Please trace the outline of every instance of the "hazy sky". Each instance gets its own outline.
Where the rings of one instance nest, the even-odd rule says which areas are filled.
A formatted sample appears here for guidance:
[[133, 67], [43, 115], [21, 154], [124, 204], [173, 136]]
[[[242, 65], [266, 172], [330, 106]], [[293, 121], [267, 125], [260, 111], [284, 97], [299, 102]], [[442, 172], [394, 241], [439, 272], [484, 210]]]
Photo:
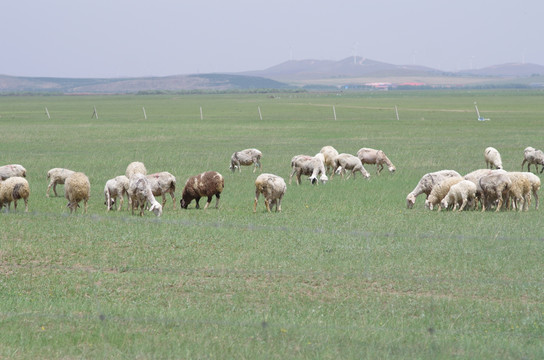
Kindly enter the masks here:
[[544, 65], [543, 27], [544, 0], [373, 0], [94, 0], [5, 0], [0, 3], [0, 74], [21, 76], [80, 77], [158, 76], [212, 72], [233, 72], [264, 69], [291, 59], [341, 60], [354, 54], [371, 59], [396, 64], [419, 64], [445, 70], [477, 68], [509, 62], [526, 62]]

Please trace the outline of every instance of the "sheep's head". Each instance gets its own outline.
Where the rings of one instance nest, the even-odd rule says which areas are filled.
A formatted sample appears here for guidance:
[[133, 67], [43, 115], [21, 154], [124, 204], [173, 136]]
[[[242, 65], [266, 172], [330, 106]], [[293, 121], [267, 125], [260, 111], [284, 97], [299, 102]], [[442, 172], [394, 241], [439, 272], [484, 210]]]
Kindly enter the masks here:
[[407, 207], [408, 209], [412, 209], [416, 199], [414, 195], [411, 193], [409, 194], [408, 195], [406, 199], [407, 205]]
[[322, 174], [320, 178], [321, 183], [324, 184], [328, 181], [328, 177], [324, 174]]
[[441, 208], [446, 209], [447, 209], [449, 205], [448, 202], [447, 198], [445, 198], [441, 201], [440, 206]]
[[317, 178], [314, 176], [310, 176], [308, 179], [311, 183], [313, 185], [317, 184]]
[[187, 208], [189, 204], [189, 202], [186, 202], [183, 198], [180, 200], [180, 204], [181, 208], [186, 209], [187, 209]]
[[396, 167], [393, 165], [392, 165], [388, 167], [388, 169], [390, 173], [394, 173], [396, 171]]
[[157, 217], [160, 217], [162, 214], [162, 206], [160, 203], [156, 202], [150, 207], [149, 211], [153, 212]]

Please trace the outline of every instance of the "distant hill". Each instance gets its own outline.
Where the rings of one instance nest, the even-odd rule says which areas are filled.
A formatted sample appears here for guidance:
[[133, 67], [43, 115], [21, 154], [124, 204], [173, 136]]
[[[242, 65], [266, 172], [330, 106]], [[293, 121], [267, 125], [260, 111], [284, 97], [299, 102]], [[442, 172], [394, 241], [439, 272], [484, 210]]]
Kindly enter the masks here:
[[238, 74], [265, 77], [281, 81], [296, 80], [303, 80], [340, 77], [346, 78], [353, 77], [384, 76], [421, 76], [425, 75], [429, 76], [436, 75], [443, 73], [442, 71], [422, 66], [404, 65], [395, 65], [364, 58], [360, 57], [350, 57], [339, 61], [321, 60], [291, 60], [269, 68], [264, 70], [244, 72]]
[[504, 64], [496, 65], [479, 69], [469, 70], [464, 70], [457, 72], [460, 74], [464, 74], [476, 76], [485, 76], [508, 77], [526, 77], [540, 75], [544, 75], [544, 66], [528, 63], [508, 63]]

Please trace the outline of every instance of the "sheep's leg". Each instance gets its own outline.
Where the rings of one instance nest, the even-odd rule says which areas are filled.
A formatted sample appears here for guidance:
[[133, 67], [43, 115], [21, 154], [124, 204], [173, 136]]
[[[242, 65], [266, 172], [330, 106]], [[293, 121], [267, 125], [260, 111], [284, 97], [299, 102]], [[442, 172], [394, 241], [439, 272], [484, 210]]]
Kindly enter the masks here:
[[173, 203], [173, 208], [175, 211], [176, 207], [176, 202], [175, 195], [174, 191], [171, 191], [170, 193]]
[[24, 199], [25, 205], [25, 212], [28, 212], [28, 198], [26, 198]]
[[18, 210], [17, 209], [17, 200], [15, 199], [13, 200], [14, 204], [14, 211]]
[[301, 181], [301, 171], [297, 171], [296, 177], [297, 185], [300, 185]]
[[463, 210], [467, 204], [468, 200], [469, 199], [463, 199], [462, 203], [459, 209], [459, 212], [463, 211]]
[[495, 212], [501, 211], [500, 210], [503, 204], [503, 199], [501, 195], [498, 199], [498, 204]]
[[163, 209], [164, 208], [166, 201], [166, 193], [163, 193], [162, 196], [162, 201], [163, 199], [161, 206], [162, 204]]
[[55, 195], [56, 198], [58, 196], [56, 190], [57, 183], [55, 182], [53, 185], [53, 191]]
[[269, 213], [271, 212], [270, 208], [270, 204], [269, 200], [265, 197], [265, 204], [266, 208]]
[[281, 212], [281, 202], [282, 198], [281, 197], [277, 199], [276, 210], [276, 212]]
[[377, 175], [380, 175], [380, 173], [383, 169], [383, 165], [381, 164], [377, 164]]
[[539, 202], [538, 195], [536, 190], [533, 190], [533, 195], [535, 198], [535, 209], [538, 210], [539, 206]]
[[46, 193], [46, 197], [49, 197], [50, 190], [53, 184], [53, 182], [50, 182], [47, 188]]
[[255, 194], [254, 204], [253, 211], [255, 213], [256, 213], [256, 209], [258, 201], [260, 194], [261, 193], [257, 190]]
[[196, 200], [195, 198], [196, 204], [195, 208], [198, 209], [200, 208], [199, 203], [200, 198], [196, 198]]
[[220, 194], [218, 194], [220, 193], [216, 194], [216, 203], [215, 208], [218, 209], [218, 207], [220, 199]]
[[293, 167], [292, 171], [289, 177], [289, 184], [291, 184], [293, 175], [294, 175], [296, 171], [297, 170]]

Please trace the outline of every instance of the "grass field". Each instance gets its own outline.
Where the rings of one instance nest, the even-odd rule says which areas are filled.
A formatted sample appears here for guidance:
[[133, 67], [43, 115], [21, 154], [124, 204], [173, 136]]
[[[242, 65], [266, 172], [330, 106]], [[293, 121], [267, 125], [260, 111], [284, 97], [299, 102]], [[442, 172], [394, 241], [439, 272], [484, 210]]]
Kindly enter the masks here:
[[[544, 149], [544, 93], [535, 91], [431, 91], [427, 92], [330, 93], [131, 96], [0, 97], [0, 165], [18, 163], [26, 167], [31, 188], [30, 212], [0, 212], [0, 359], [108, 358], [115, 359], [174, 358], [276, 359], [295, 358], [318, 359], [390, 359], [493, 358], [536, 359], [544, 357], [543, 209], [524, 212], [432, 212], [424, 209], [421, 196], [412, 210], [406, 209], [405, 199], [424, 173], [451, 168], [463, 174], [484, 166], [483, 149], [492, 145], [500, 151], [506, 170], [519, 170], [526, 145]], [[361, 146], [383, 149], [397, 167], [397, 173], [375, 176], [375, 167], [367, 165], [371, 180], [334, 178], [324, 186], [288, 185], [281, 213], [267, 213], [261, 198], [256, 215], [252, 212], [255, 176], [248, 167], [233, 175], [228, 170], [230, 155], [235, 151], [254, 146], [263, 151], [263, 170], [288, 178], [290, 158], [297, 154], [316, 154], [323, 145], [332, 145], [341, 152], [356, 153]], [[145, 162], [149, 172], [169, 171], [178, 178], [176, 211], [169, 198], [160, 219], [147, 212], [144, 217], [133, 216], [127, 211], [106, 213], [102, 191], [106, 180], [125, 173], [127, 164], [136, 160]], [[46, 172], [56, 166], [86, 172], [92, 184], [88, 214], [69, 214], [64, 197], [46, 198]], [[220, 171], [226, 179], [219, 210], [178, 209], [181, 190], [187, 177], [208, 170]], [[477, 122], [474, 101], [490, 122]], [[95, 105], [100, 118], [90, 119]], [[394, 105], [399, 109], [400, 121], [395, 118]]]

